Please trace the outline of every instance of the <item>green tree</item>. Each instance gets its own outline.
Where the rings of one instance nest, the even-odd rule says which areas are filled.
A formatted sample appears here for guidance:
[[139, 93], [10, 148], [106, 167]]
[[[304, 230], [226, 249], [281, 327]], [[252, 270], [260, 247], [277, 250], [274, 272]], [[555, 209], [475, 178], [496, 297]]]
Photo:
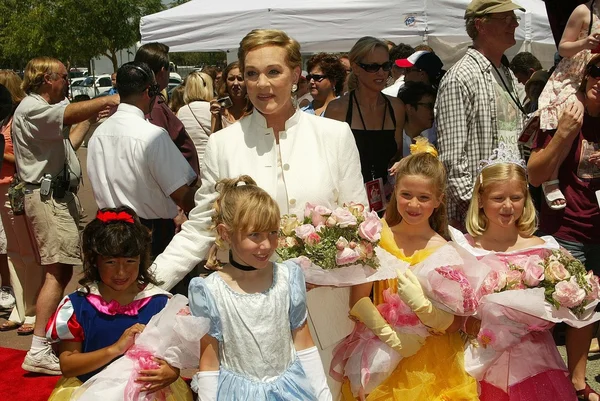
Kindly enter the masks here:
[[2, 0], [0, 8], [0, 54], [7, 60], [27, 60], [36, 56], [46, 55], [58, 58], [68, 63], [74, 62], [87, 64], [87, 61], [93, 57], [104, 55], [111, 59], [115, 72], [117, 68], [117, 55], [119, 51], [135, 44], [139, 39], [139, 21], [142, 16], [160, 11], [164, 8], [160, 0], [106, 0], [102, 1], [88, 0]]

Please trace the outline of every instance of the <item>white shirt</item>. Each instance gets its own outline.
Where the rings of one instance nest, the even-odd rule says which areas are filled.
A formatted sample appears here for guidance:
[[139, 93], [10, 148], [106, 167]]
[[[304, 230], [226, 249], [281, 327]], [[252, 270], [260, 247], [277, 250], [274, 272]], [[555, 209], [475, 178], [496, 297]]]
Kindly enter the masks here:
[[[189, 220], [182, 225], [182, 230], [173, 239], [167, 248], [155, 261], [155, 277], [160, 281], [164, 281], [163, 288], [171, 288], [202, 260], [215, 239], [214, 232], [210, 230], [214, 202], [219, 194], [215, 192], [215, 183], [224, 178], [234, 178], [244, 174], [251, 176], [257, 184], [279, 202], [286, 198], [286, 204], [279, 204], [281, 211], [303, 216], [306, 203], [312, 202], [332, 209], [352, 201], [368, 205], [361, 172], [358, 152], [352, 132], [346, 123], [316, 116], [298, 110], [285, 124], [285, 130], [280, 132], [279, 147], [276, 143], [273, 129], [267, 127], [265, 118], [256, 111], [234, 124], [215, 133], [210, 136], [201, 168], [202, 184], [195, 196], [196, 206], [189, 214]], [[287, 197], [278, 196], [278, 189], [283, 181]], [[278, 148], [281, 154], [282, 169], [277, 168], [277, 158]], [[283, 180], [278, 179], [278, 170], [283, 172]]]
[[210, 103], [205, 101], [194, 101], [180, 108], [178, 112], [177, 117], [180, 119], [193, 142], [197, 151], [200, 165], [202, 161], [209, 136], [211, 133], [211, 122]]
[[401, 76], [401, 77], [396, 80], [393, 84], [388, 87], [384, 88], [381, 92], [386, 95], [396, 98], [397, 98], [399, 89], [404, 85], [404, 75]]
[[125, 205], [129, 206], [141, 217], [147, 219], [169, 219], [177, 216], [177, 206], [169, 196], [179, 188], [196, 180], [196, 175], [164, 129], [156, 126], [145, 120], [143, 111], [132, 105], [121, 103], [116, 113], [107, 119], [96, 131], [89, 143], [87, 165], [87, 170], [92, 186], [94, 196], [99, 208], [114, 207]]

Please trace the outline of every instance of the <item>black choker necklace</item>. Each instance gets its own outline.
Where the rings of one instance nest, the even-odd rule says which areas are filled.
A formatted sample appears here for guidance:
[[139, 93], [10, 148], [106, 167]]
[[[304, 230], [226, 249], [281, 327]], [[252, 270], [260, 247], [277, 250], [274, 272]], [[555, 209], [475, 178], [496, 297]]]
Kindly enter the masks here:
[[252, 271], [257, 270], [257, 269], [251, 266], [244, 265], [235, 261], [233, 258], [233, 255], [230, 249], [229, 256], [229, 263], [236, 268], [243, 271]]

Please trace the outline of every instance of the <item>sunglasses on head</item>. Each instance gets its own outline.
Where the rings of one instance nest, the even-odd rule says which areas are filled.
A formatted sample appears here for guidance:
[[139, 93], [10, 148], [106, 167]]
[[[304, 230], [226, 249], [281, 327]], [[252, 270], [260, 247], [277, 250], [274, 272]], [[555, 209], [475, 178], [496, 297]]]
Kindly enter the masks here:
[[599, 79], [600, 77], [600, 67], [595, 65], [592, 65], [588, 67], [588, 75], [593, 78], [595, 79]]
[[309, 81], [313, 78], [315, 82], [320, 82], [324, 79], [327, 78], [326, 75], [318, 74], [308, 74], [306, 77], [307, 81]]
[[379, 71], [379, 69], [383, 69], [383, 71], [388, 72], [391, 70], [393, 64], [392, 61], [387, 61], [382, 64], [374, 63], [367, 64], [361, 63], [357, 63], [361, 68], [367, 72], [371, 73], [375, 73]]

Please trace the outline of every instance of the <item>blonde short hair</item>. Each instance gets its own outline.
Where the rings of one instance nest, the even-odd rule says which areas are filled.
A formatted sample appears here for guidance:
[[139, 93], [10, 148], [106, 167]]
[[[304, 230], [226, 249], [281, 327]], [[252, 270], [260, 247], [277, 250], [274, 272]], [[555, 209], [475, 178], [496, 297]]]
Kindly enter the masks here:
[[214, 98], [213, 81], [209, 75], [205, 73], [195, 71], [188, 75], [186, 79], [183, 99], [185, 104], [188, 104], [195, 101], [209, 101]]
[[[359, 39], [353, 46], [348, 55], [349, 60], [351, 64], [362, 62], [363, 58], [378, 48], [384, 49], [389, 54], [389, 50], [387, 44], [383, 41], [371, 36], [366, 36]], [[351, 71], [348, 78], [348, 87], [350, 90], [358, 88], [358, 77]]]
[[480, 236], [487, 230], [489, 221], [480, 205], [480, 198], [484, 193], [488, 189], [495, 184], [509, 180], [515, 179], [520, 182], [525, 198], [525, 206], [522, 214], [516, 222], [519, 232], [526, 237], [533, 235], [537, 228], [537, 217], [535, 208], [528, 189], [528, 183], [525, 170], [521, 167], [515, 164], [509, 163], [499, 163], [483, 169], [480, 175], [476, 180], [472, 198], [467, 212], [466, 221], [466, 229], [471, 236]]
[[39, 89], [44, 82], [44, 76], [47, 74], [56, 74], [61, 62], [55, 58], [45, 57], [37, 57], [29, 61], [25, 68], [22, 86], [23, 91], [28, 94], [31, 93], [38, 93]]
[[[244, 233], [255, 232], [275, 231], [279, 230], [280, 211], [276, 202], [266, 191], [259, 187], [250, 176], [244, 175], [237, 178], [220, 180], [215, 187], [219, 195], [214, 204], [213, 229], [220, 224], [225, 224], [230, 232], [240, 232]], [[217, 241], [221, 240], [217, 232]]]
[[242, 74], [244, 74], [245, 62], [245, 58], [250, 51], [263, 46], [275, 46], [284, 48], [286, 55], [286, 62], [289, 68], [293, 69], [302, 65], [302, 59], [300, 51], [300, 44], [294, 39], [288, 36], [284, 31], [273, 29], [255, 29], [245, 36], [240, 43], [238, 54], [239, 67]]
[[11, 95], [13, 105], [18, 105], [26, 96], [26, 94], [21, 87], [22, 83], [21, 79], [14, 71], [10, 70], [0, 70], [0, 84], [6, 87], [9, 91]]

